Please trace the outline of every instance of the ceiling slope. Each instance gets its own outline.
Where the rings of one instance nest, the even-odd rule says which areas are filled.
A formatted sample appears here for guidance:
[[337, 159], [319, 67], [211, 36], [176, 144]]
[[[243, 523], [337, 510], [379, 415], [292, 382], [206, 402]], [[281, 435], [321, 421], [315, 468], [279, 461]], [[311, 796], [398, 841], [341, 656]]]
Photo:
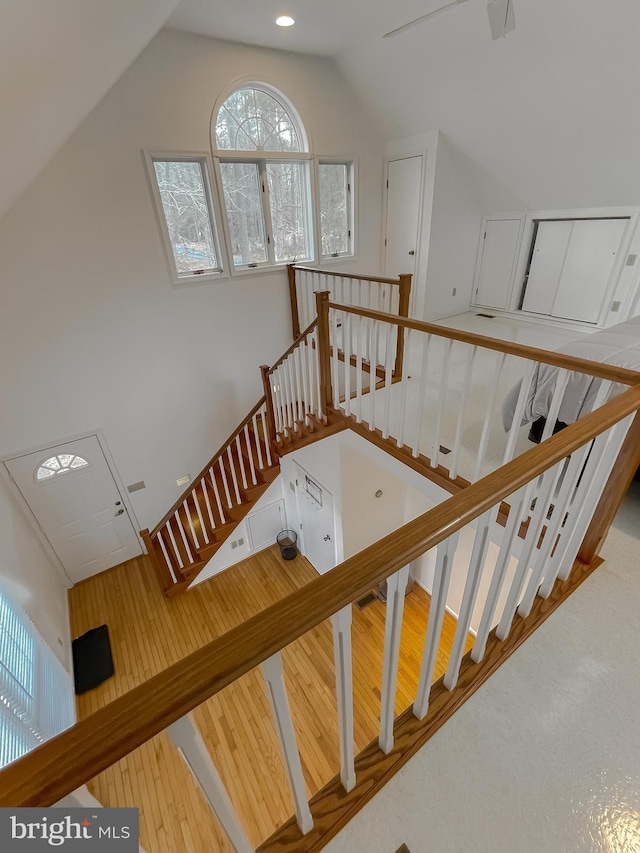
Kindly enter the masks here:
[[640, 203], [640, 171], [638, 164], [640, 113], [636, 108], [640, 61], [636, 40], [640, 25], [640, 4], [635, 0], [562, 0], [515, 0], [516, 29], [505, 38], [492, 42], [484, 0], [471, 0], [392, 39], [372, 38], [352, 46], [337, 59], [341, 69], [387, 137], [395, 139], [438, 128], [450, 140], [461, 161], [477, 178], [487, 209], [528, 209], [624, 205]]
[[177, 4], [178, 0], [77, 0], [7, 0], [0, 14], [0, 217], [4, 214], [162, 26]]

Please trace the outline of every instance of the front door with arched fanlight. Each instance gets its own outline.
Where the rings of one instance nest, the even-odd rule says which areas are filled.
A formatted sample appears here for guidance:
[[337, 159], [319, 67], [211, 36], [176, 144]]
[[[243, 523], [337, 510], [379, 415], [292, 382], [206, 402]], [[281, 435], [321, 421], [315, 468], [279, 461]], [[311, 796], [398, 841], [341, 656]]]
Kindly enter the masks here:
[[123, 562], [142, 553], [141, 545], [110, 467], [96, 435], [86, 437], [6, 460], [4, 464], [64, 568], [71, 581], [76, 582]]

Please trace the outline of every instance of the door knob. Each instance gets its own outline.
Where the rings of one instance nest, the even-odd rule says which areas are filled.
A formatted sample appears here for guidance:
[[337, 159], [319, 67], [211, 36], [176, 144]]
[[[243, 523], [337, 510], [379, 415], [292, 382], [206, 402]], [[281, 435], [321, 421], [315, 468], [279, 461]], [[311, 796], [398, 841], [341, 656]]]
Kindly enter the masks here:
[[120, 508], [115, 514], [114, 517], [117, 517], [121, 515], [125, 512], [124, 508]]
[[407, 253], [411, 256], [415, 255], [415, 250], [411, 250]]

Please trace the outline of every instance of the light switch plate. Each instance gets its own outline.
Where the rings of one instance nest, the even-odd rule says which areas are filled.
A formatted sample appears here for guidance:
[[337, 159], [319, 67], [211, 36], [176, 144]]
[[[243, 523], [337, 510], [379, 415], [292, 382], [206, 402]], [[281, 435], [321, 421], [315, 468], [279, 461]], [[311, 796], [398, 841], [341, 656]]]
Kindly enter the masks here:
[[129, 494], [145, 488], [146, 486], [144, 481], [139, 481], [126, 487]]
[[177, 479], [176, 482], [177, 486], [181, 486], [186, 485], [191, 481], [190, 475], [186, 475]]

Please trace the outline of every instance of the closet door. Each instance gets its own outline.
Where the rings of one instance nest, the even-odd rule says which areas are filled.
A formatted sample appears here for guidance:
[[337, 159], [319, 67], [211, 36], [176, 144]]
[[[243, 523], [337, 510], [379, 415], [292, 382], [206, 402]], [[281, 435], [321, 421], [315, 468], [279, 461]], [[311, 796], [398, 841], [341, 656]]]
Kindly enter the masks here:
[[539, 222], [531, 261], [522, 310], [539, 314], [552, 315], [573, 228], [573, 220]]
[[618, 254], [629, 218], [544, 221], [539, 223], [523, 302], [522, 310], [559, 318], [597, 324], [608, 291]]
[[520, 219], [486, 220], [479, 274], [475, 294], [475, 305], [504, 309], [509, 308], [509, 299], [519, 243], [518, 241], [521, 223]]
[[621, 242], [629, 219], [610, 219], [608, 220], [583, 220], [574, 222], [570, 241], [564, 264], [561, 279], [554, 302], [552, 313], [555, 317], [579, 320], [591, 323], [597, 323], [606, 296]]

